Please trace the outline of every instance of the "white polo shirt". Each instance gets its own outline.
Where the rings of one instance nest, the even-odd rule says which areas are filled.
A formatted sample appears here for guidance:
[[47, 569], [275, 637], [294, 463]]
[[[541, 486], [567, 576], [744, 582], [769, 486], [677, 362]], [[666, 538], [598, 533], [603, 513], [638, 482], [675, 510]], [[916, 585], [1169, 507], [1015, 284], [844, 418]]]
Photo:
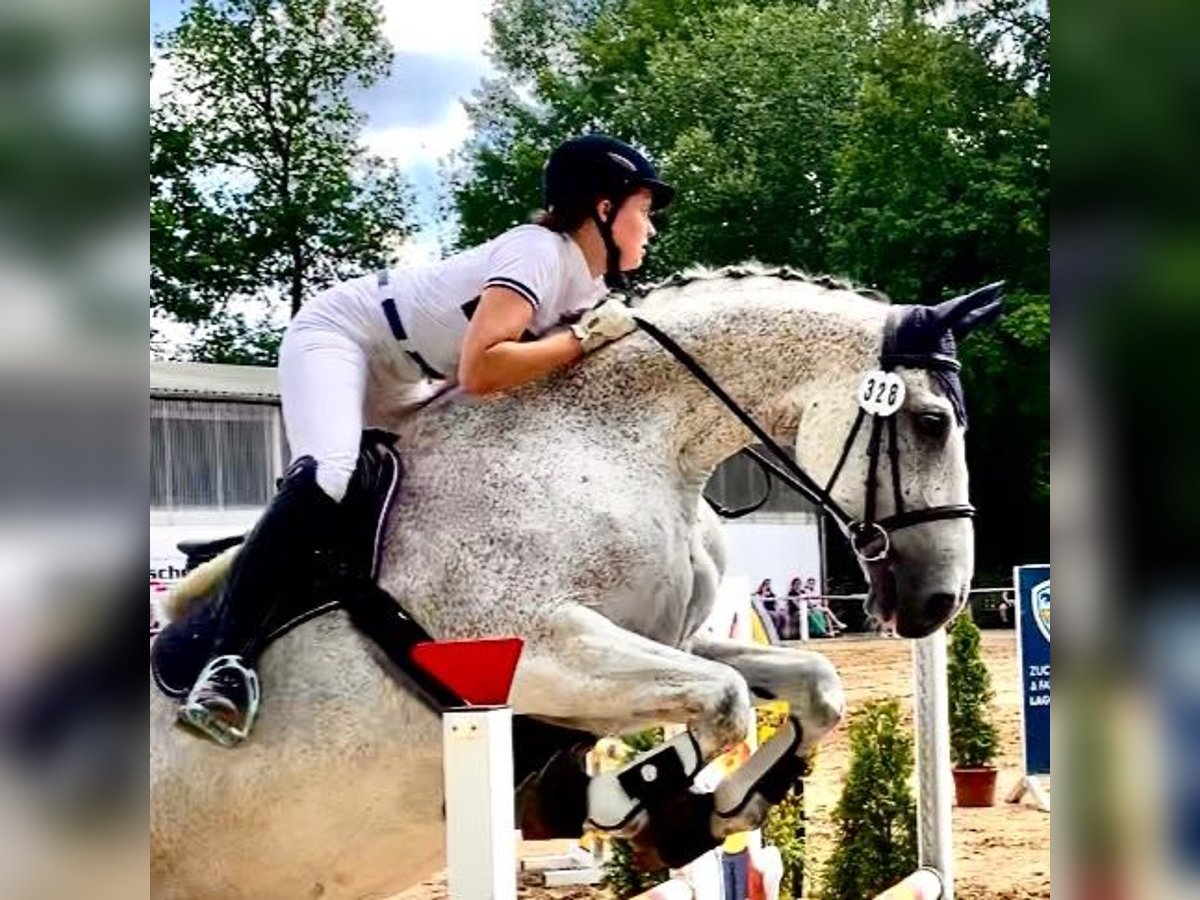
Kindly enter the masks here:
[[532, 340], [591, 308], [608, 292], [602, 277], [593, 278], [579, 246], [567, 236], [536, 225], [521, 225], [476, 247], [431, 264], [394, 268], [341, 284], [305, 305], [297, 317], [319, 327], [334, 327], [370, 345], [373, 351], [389, 349], [407, 354], [429, 378], [451, 378], [456, 372], [464, 333], [485, 288], [495, 286], [511, 289], [530, 303], [535, 315], [522, 340]]

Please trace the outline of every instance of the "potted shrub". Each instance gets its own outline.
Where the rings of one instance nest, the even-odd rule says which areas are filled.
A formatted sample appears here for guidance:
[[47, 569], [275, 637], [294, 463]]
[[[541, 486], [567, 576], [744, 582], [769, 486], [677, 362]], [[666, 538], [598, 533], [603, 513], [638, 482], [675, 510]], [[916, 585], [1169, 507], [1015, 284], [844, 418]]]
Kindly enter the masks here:
[[993, 806], [995, 796], [996, 770], [992, 764], [997, 752], [997, 732], [989, 718], [988, 705], [993, 697], [989, 673], [980, 654], [981, 635], [967, 609], [950, 626], [947, 672], [949, 701], [950, 743], [957, 802], [960, 807]]

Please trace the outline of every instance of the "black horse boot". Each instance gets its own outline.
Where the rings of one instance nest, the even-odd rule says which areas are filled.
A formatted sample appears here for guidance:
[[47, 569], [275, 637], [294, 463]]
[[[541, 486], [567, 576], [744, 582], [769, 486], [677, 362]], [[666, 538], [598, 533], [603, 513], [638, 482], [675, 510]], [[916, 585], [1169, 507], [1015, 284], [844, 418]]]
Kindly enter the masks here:
[[337, 535], [341, 509], [316, 483], [317, 462], [306, 455], [293, 463], [280, 481], [278, 491], [240, 549], [219, 600], [218, 633], [214, 655], [201, 672], [179, 712], [180, 720], [223, 746], [234, 747], [246, 740], [256, 718], [260, 697], [259, 681], [253, 667], [270, 621], [284, 607], [312, 593], [317, 582], [336, 569], [339, 554]]

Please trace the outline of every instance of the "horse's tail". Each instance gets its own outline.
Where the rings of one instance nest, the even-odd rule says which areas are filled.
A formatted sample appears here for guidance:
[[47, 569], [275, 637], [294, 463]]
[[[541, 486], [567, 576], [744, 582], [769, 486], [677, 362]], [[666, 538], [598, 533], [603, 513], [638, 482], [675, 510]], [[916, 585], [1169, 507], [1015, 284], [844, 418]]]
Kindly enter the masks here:
[[186, 576], [171, 587], [161, 604], [161, 612], [167, 621], [177, 621], [185, 617], [193, 605], [219, 589], [227, 578], [234, 559], [240, 549], [240, 544], [227, 549], [215, 557], [195, 567]]

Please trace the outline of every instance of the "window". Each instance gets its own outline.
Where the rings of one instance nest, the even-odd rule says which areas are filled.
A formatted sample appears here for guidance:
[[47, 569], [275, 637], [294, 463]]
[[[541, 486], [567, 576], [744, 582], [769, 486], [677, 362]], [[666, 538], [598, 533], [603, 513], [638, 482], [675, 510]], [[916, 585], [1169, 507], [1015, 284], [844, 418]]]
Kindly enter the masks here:
[[261, 507], [267, 503], [282, 467], [283, 452], [279, 408], [266, 404], [154, 399], [151, 404], [152, 509]]

